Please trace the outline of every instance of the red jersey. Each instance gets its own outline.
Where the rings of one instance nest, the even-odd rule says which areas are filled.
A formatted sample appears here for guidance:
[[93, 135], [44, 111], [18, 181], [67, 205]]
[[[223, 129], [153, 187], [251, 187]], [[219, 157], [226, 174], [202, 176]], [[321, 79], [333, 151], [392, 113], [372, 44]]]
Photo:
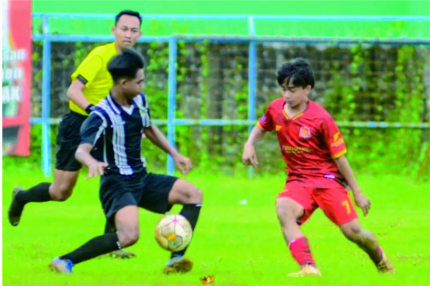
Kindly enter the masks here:
[[263, 117], [259, 118], [258, 125], [266, 131], [270, 131], [275, 130], [279, 143], [282, 155], [285, 161], [289, 179], [296, 177], [322, 177], [344, 181], [343, 177], [340, 173], [334, 159], [339, 158], [347, 152], [345, 144], [341, 134], [336, 124], [328, 112], [318, 104], [308, 99], [306, 110], [292, 118], [288, 117], [284, 110], [285, 99], [279, 98], [270, 103]]

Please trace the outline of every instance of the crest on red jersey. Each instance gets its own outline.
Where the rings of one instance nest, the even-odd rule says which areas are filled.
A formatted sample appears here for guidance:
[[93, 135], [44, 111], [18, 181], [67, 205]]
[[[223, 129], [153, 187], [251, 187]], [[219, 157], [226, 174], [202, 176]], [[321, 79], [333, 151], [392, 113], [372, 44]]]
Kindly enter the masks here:
[[301, 126], [299, 132], [299, 137], [306, 139], [308, 139], [312, 137], [311, 131], [309, 127], [303, 126]]

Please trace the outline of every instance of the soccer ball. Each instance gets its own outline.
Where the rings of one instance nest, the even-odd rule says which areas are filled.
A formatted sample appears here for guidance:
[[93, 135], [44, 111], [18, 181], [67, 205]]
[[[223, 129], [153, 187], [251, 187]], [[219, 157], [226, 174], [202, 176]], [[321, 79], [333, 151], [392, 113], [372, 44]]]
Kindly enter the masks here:
[[155, 233], [155, 238], [158, 243], [163, 249], [174, 252], [182, 250], [188, 245], [192, 237], [192, 230], [191, 226], [189, 222], [184, 216], [180, 215], [167, 215], [159, 220], [156, 226]]

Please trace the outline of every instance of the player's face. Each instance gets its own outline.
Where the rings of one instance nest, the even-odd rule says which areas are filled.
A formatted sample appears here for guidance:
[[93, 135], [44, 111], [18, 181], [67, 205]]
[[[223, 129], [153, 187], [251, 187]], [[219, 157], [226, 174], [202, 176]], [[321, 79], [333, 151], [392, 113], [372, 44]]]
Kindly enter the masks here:
[[120, 48], [126, 47], [130, 47], [134, 46], [136, 42], [141, 35], [139, 18], [128, 15], [122, 15], [119, 19], [116, 26], [112, 27], [112, 32], [115, 36], [116, 45]]
[[307, 97], [310, 91], [311, 91], [311, 87], [310, 85], [305, 88], [301, 87], [293, 86], [295, 85], [291, 82], [285, 82], [282, 86], [282, 93], [283, 97], [288, 105], [293, 108], [298, 106], [302, 103], [307, 101]]
[[130, 100], [137, 96], [140, 92], [141, 93], [144, 87], [145, 78], [144, 74], [143, 69], [141, 69], [136, 73], [136, 77], [133, 79], [125, 81], [123, 88], [124, 89], [124, 93], [128, 100]]

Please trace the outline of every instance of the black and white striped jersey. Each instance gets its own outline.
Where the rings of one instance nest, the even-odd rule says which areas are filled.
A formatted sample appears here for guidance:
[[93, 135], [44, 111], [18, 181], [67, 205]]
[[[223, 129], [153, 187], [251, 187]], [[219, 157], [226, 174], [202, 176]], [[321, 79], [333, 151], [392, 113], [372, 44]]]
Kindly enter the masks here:
[[141, 140], [144, 128], [151, 126], [151, 121], [148, 103], [144, 94], [140, 94], [134, 98], [129, 110], [117, 104], [111, 94], [110, 94], [97, 105], [83, 124], [81, 128], [81, 144], [90, 142], [93, 146], [92, 154], [97, 160], [108, 163], [105, 173], [117, 173], [128, 176], [140, 172], [146, 168], [146, 161], [141, 152]]

